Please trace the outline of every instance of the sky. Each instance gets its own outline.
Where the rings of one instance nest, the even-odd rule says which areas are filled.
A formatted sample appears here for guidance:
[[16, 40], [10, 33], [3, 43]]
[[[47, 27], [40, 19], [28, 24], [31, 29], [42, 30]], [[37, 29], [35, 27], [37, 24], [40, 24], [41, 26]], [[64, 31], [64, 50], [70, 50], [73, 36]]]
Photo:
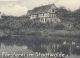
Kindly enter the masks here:
[[57, 7], [64, 7], [69, 10], [74, 11], [80, 8], [80, 0], [41, 0], [43, 1], [39, 0], [0, 0], [0, 10], [2, 13], [3, 15], [3, 13], [7, 15], [10, 15], [19, 16], [27, 14], [27, 11], [33, 9], [35, 7], [42, 6], [43, 5], [50, 4], [54, 3]]

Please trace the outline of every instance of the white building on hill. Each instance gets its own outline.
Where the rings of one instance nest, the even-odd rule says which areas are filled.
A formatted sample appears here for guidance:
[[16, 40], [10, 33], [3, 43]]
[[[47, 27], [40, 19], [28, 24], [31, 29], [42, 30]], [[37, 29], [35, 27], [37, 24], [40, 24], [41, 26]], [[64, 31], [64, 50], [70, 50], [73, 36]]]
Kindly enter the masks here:
[[56, 13], [56, 6], [53, 4], [48, 4], [50, 5], [46, 5], [38, 7], [37, 7], [31, 10], [30, 11], [29, 9], [27, 14], [30, 18], [31, 20], [35, 19], [33, 20], [37, 20], [44, 23], [47, 22], [52, 22], [57, 23], [55, 22], [60, 22], [60, 19], [56, 16], [55, 11]]

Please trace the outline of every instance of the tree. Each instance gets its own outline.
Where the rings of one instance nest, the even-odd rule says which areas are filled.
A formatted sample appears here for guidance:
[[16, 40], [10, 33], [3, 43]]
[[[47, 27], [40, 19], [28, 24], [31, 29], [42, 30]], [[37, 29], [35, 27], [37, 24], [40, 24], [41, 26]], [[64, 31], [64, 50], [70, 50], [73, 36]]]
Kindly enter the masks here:
[[59, 23], [55, 25], [54, 28], [56, 30], [63, 30], [65, 27], [63, 24]]
[[60, 19], [65, 20], [69, 20], [69, 18], [70, 18], [72, 14], [71, 15], [71, 11], [67, 10], [63, 7], [59, 7], [61, 8], [57, 8], [56, 13], [56, 14]]

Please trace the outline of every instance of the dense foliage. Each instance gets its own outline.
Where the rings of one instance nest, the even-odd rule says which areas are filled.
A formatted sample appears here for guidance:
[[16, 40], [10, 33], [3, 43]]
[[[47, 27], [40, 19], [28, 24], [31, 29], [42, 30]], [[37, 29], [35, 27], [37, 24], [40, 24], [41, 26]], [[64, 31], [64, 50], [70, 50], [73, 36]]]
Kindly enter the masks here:
[[[69, 11], [64, 8], [61, 7], [61, 8], [56, 9], [56, 13], [54, 13], [58, 16], [57, 17], [61, 19], [61, 22], [57, 23], [48, 22], [46, 23], [36, 22], [32, 20], [29, 20], [29, 17], [25, 16], [18, 17], [10, 16], [2, 16], [2, 18], [0, 20], [0, 31], [3, 33], [8, 35], [7, 37], [5, 36], [6, 37], [1, 37], [0, 40], [0, 42], [5, 43], [7, 45], [11, 45], [15, 44], [20, 46], [21, 45], [26, 45], [35, 52], [48, 52], [47, 47], [41, 47], [41, 45], [51, 46], [51, 44], [60, 44], [62, 45], [58, 48], [56, 48], [56, 52], [59, 51], [57, 52], [62, 52], [66, 54], [69, 54], [70, 51], [69, 50], [70, 46], [69, 48], [70, 45], [63, 45], [64, 40], [65, 41], [69, 42], [76, 41], [74, 42], [79, 42], [80, 45], [80, 38], [79, 40], [80, 36], [80, 30], [79, 32], [80, 28], [80, 19], [79, 21], [80, 17], [80, 9], [77, 10], [73, 12]], [[75, 47], [73, 53], [77, 53], [78, 52], [74, 52], [76, 51], [80, 51], [80, 48], [76, 49]], [[54, 47], [50, 50], [54, 52]], [[12, 36], [15, 35], [20, 35], [19, 37], [17, 36]], [[79, 52], [78, 53], [79, 54], [80, 54]]]

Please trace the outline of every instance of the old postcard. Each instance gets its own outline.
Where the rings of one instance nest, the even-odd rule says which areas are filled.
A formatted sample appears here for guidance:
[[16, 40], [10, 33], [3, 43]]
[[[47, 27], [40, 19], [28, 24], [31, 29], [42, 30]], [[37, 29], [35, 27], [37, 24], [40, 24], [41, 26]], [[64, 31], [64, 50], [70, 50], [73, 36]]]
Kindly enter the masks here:
[[80, 58], [80, 0], [0, 0], [0, 58]]

